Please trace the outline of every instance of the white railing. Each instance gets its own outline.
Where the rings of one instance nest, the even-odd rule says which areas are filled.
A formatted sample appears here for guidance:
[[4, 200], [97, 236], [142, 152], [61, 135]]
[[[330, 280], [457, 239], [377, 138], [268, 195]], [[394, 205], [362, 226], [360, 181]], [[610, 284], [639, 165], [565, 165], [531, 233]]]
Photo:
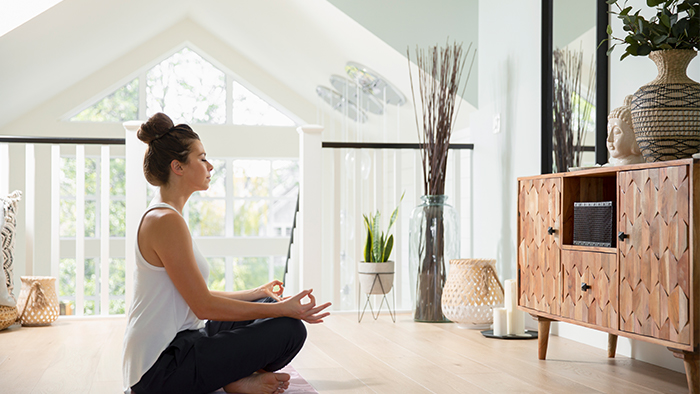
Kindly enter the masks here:
[[[15, 297], [20, 289], [20, 276], [28, 275], [60, 277], [59, 266], [61, 258], [74, 258], [76, 271], [75, 286], [75, 295], [61, 299], [75, 302], [75, 315], [82, 315], [86, 300], [84, 288], [86, 258], [99, 258], [100, 263], [96, 270], [101, 273], [96, 283], [101, 283], [99, 295], [92, 296], [101, 315], [109, 315], [109, 301], [123, 297], [109, 295], [109, 268], [110, 258], [123, 258], [123, 247], [110, 247], [110, 243], [121, 243], [119, 239], [110, 239], [109, 220], [98, 220], [109, 217], [110, 189], [109, 165], [114, 149], [123, 151], [124, 139], [50, 138], [26, 137], [1, 137], [0, 149], [0, 196], [12, 190], [22, 190], [22, 200], [17, 215], [14, 268]], [[59, 233], [61, 158], [62, 153], [76, 156], [76, 190], [84, 190], [86, 148], [99, 157], [101, 166], [99, 194], [96, 200], [96, 222], [102, 224], [96, 230], [96, 239], [85, 239], [85, 193], [75, 193], [75, 239], [61, 239]], [[117, 156], [124, 156], [119, 151]]]
[[[0, 193], [4, 195], [13, 190], [23, 191], [17, 215], [14, 274], [15, 298], [19, 293], [21, 276], [36, 275], [57, 277], [60, 292], [61, 275], [65, 275], [66, 258], [75, 261], [74, 273], [70, 280], [72, 292], [59, 295], [60, 300], [70, 304], [75, 315], [90, 314], [90, 304], [94, 302], [94, 314], [109, 315], [110, 302], [124, 299], [124, 310], [128, 310], [133, 281], [135, 235], [140, 218], [148, 203], [148, 191], [142, 168], [143, 156], [146, 146], [135, 137], [140, 122], [125, 124], [125, 139], [36, 138], [0, 136]], [[231, 205], [227, 196], [227, 228], [225, 236], [196, 237], [199, 248], [205, 256], [219, 257], [224, 265], [226, 290], [233, 290], [235, 265], [248, 258], [268, 259], [269, 276], [277, 275], [272, 271], [277, 257], [286, 255], [289, 244], [289, 236], [243, 237], [233, 235]], [[124, 200], [124, 233], [119, 237], [110, 236], [110, 199], [114, 199], [110, 190], [110, 159], [124, 159], [125, 173], [125, 194], [117, 198]], [[66, 184], [61, 182], [62, 162], [66, 157], [75, 162], [75, 178], [70, 198], [65, 196]], [[126, 291], [118, 295], [110, 294], [110, 268], [115, 259], [119, 259], [119, 270], [125, 271], [121, 282]], [[61, 226], [68, 222], [61, 220], [62, 200], [69, 200], [76, 213], [70, 219], [75, 235], [61, 237]], [[95, 163], [97, 183], [89, 197], [85, 193], [86, 175], [91, 175], [91, 168], [85, 166], [86, 158]], [[95, 236], [86, 236], [85, 219], [94, 213]], [[88, 291], [94, 279], [86, 276], [86, 269], [94, 267], [95, 295]], [[225, 156], [225, 150], [219, 149], [216, 153], [227, 160], [227, 171], [231, 172], [230, 157]], [[226, 176], [226, 196], [232, 195], [232, 180]]]
[[[408, 270], [408, 232], [410, 213], [420, 202], [420, 196], [423, 195], [421, 158], [418, 144], [378, 143], [341, 143], [321, 142], [321, 126], [305, 126], [298, 128], [301, 135], [300, 165], [303, 175], [301, 185], [300, 208], [301, 238], [312, 250], [302, 248], [299, 258], [304, 272], [312, 271], [314, 276], [306, 276], [312, 285], [305, 286], [304, 280], [299, 286], [320, 289], [322, 298], [333, 301], [335, 309], [350, 310], [357, 308], [357, 262], [361, 260], [365, 234], [362, 215], [379, 210], [382, 214], [385, 228], [393, 209], [400, 204], [399, 214], [393, 231], [395, 241], [392, 259], [396, 261], [395, 288], [397, 309], [412, 309], [413, 290]], [[471, 144], [452, 144], [449, 156], [446, 191], [449, 201], [461, 215], [461, 256], [471, 256], [472, 245], [471, 164]], [[399, 203], [403, 193], [405, 198]]]
[[[23, 275], [50, 275], [58, 278], [60, 259], [75, 258], [75, 295], [64, 299], [75, 302], [75, 314], [82, 315], [86, 301], [94, 301], [103, 315], [109, 314], [109, 301], [124, 298], [109, 293], [109, 259], [125, 259], [125, 295], [131, 294], [134, 259], [133, 248], [138, 221], [147, 204], [147, 188], [141, 167], [145, 145], [134, 136], [139, 124], [126, 123], [125, 140], [65, 139], [38, 140], [30, 137], [0, 137], [0, 194], [17, 189], [24, 191], [18, 219], [15, 253], [15, 296], [19, 291], [19, 277]], [[313, 288], [320, 299], [333, 301], [335, 309], [355, 309], [357, 300], [357, 262], [361, 259], [364, 237], [362, 214], [380, 210], [386, 221], [404, 193], [397, 222], [392, 232], [395, 238], [396, 284], [395, 292], [398, 309], [412, 309], [412, 291], [408, 268], [408, 228], [411, 211], [420, 203], [419, 198], [423, 193], [420, 152], [415, 144], [347, 144], [321, 143], [321, 126], [301, 126], [300, 131], [300, 208], [287, 281], [288, 294], [304, 288]], [[84, 190], [85, 156], [95, 157], [99, 163], [99, 194], [95, 202], [98, 227], [93, 238], [85, 238], [84, 224], [86, 200], [84, 193], [75, 193], [76, 237], [68, 239], [59, 237], [60, 187], [61, 155], [76, 156], [76, 190]], [[461, 214], [461, 256], [470, 257], [472, 248], [471, 145], [453, 146], [449, 157], [447, 190], [448, 200]], [[197, 240], [205, 255], [227, 256], [226, 283], [230, 282], [230, 256], [259, 256], [262, 249], [265, 255], [287, 255], [288, 237], [266, 240], [228, 237]], [[124, 157], [126, 169], [126, 233], [124, 238], [110, 237], [109, 221], [98, 218], [109, 218], [110, 182], [109, 162], [116, 157]], [[94, 296], [85, 296], [85, 261], [90, 258], [99, 259], [99, 293]], [[131, 302], [126, 298], [126, 309]]]

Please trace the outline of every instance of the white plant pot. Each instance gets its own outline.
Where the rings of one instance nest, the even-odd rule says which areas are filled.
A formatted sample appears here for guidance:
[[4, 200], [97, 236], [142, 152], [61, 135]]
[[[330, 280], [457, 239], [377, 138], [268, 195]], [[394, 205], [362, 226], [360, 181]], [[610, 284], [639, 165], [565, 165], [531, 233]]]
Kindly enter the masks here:
[[359, 262], [358, 270], [361, 289], [365, 294], [385, 294], [392, 290], [394, 278], [394, 261], [389, 261], [380, 263], [372, 262]]

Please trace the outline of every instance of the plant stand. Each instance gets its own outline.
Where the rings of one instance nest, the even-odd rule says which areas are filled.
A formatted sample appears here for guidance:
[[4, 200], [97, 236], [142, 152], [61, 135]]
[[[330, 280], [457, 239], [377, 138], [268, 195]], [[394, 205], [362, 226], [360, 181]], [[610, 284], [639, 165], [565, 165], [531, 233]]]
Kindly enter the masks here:
[[[393, 301], [393, 311], [387, 298], [387, 292], [384, 291], [384, 287], [379, 277], [380, 274], [387, 274], [390, 272], [385, 272], [381, 273], [369, 273], [370, 274], [374, 274], [372, 285], [368, 292], [364, 293], [367, 298], [363, 307], [358, 309], [358, 323], [361, 322], [368, 305], [374, 320], [377, 320], [382, 306], [385, 302], [393, 322], [395, 323], [395, 292], [393, 291], [393, 287], [388, 291], [392, 293]], [[371, 294], [375, 287], [376, 286], [380, 286], [382, 290], [382, 298], [376, 314], [374, 312], [371, 301], [371, 296], [377, 294]], [[359, 288], [358, 295], [358, 307], [361, 305], [362, 289], [361, 280], [358, 284]], [[360, 273], [363, 274], [368, 274], [366, 273]]]

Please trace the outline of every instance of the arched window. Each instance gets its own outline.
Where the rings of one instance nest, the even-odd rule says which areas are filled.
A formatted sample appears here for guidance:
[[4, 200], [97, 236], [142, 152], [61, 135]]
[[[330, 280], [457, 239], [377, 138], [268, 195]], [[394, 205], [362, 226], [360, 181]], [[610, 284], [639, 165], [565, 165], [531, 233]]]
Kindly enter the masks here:
[[[71, 117], [69, 121], [98, 122], [120, 122], [138, 119], [145, 119], [158, 112], [163, 112], [169, 115], [175, 123], [206, 124], [229, 124], [258, 126], [293, 126], [297, 123], [278, 108], [244, 86], [232, 75], [222, 71], [190, 48], [185, 47], [146, 71], [139, 76], [105, 97]], [[139, 108], [140, 84], [145, 82], [145, 108]], [[227, 90], [231, 91], [232, 102], [226, 102]]]

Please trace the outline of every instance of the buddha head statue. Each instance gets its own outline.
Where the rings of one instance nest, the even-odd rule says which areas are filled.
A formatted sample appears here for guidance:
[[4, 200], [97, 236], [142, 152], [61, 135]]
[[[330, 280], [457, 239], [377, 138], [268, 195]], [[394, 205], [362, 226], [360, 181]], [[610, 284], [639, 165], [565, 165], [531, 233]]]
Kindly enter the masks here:
[[613, 109], [609, 114], [607, 128], [608, 132], [607, 143], [607, 148], [609, 152], [609, 160], [608, 165], [615, 166], [621, 165], [643, 163], [644, 161], [634, 135], [631, 112], [631, 108], [632, 94], [625, 97], [623, 106]]

